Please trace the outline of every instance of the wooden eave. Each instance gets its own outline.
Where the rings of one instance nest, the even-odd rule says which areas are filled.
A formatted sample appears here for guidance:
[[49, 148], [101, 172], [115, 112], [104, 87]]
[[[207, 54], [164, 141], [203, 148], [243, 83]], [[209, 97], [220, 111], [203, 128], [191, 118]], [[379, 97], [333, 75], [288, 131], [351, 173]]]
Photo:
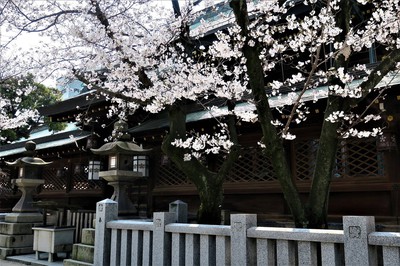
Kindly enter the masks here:
[[[44, 144], [55, 141], [61, 141], [70, 139], [72, 135], [78, 139], [78, 140], [87, 138], [91, 133], [80, 130], [73, 130], [75, 131], [70, 131], [58, 134], [55, 134], [35, 139], [33, 139], [37, 146], [37, 154], [43, 153], [43, 150], [52, 149], [52, 150], [57, 149], [63, 149], [59, 147], [72, 145], [76, 147], [76, 143], [69, 141], [70, 142], [65, 141], [65, 143], [60, 143], [60, 146], [52, 147], [47, 147], [39, 150], [40, 144]], [[4, 158], [10, 158], [19, 157], [24, 152], [21, 148], [25, 147], [25, 143], [29, 140], [19, 142], [0, 146], [0, 154], [9, 151], [15, 150], [16, 152], [2, 156]], [[17, 151], [22, 150], [21, 153]]]
[[104, 96], [99, 95], [92, 92], [82, 94], [72, 98], [62, 101], [56, 103], [52, 105], [42, 107], [38, 109], [38, 110], [42, 116], [50, 117], [53, 122], [59, 122], [70, 121], [74, 120], [79, 113], [86, 112], [94, 113], [103, 111], [110, 105]]

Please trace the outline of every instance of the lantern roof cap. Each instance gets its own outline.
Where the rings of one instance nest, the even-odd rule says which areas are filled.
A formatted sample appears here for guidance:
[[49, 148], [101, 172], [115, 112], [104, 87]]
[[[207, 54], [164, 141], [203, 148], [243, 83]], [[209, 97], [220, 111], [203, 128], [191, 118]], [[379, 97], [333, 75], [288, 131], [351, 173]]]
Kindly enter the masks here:
[[34, 156], [36, 152], [35, 150], [36, 148], [36, 143], [32, 141], [28, 141], [27, 143], [26, 141], [25, 147], [26, 151], [24, 153], [25, 157], [23, 157], [19, 158], [13, 162], [6, 162], [7, 165], [12, 166], [17, 166], [17, 167], [30, 165], [31, 166], [43, 166], [53, 163], [51, 162], [47, 162], [40, 158]]
[[130, 155], [137, 154], [143, 154], [151, 152], [151, 149], [144, 149], [138, 145], [132, 142], [122, 141], [113, 141], [115, 142], [110, 142], [105, 144], [101, 147], [97, 149], [91, 149], [91, 150], [94, 154], [103, 155], [107, 155], [115, 153], [122, 154]]

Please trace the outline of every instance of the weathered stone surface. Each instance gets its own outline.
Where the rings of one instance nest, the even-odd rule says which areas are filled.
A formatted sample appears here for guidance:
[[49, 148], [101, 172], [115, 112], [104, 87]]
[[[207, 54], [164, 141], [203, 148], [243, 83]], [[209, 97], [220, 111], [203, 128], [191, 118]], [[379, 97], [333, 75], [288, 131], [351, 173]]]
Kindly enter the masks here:
[[10, 213], [5, 216], [5, 222], [16, 223], [38, 223], [43, 221], [43, 217], [42, 214], [38, 213]]
[[344, 238], [345, 258], [345, 265], [377, 265], [376, 247], [368, 245], [368, 235], [375, 230], [375, 222], [374, 217], [370, 216], [344, 216], [343, 219]]
[[17, 223], [1, 222], [0, 225], [0, 234], [13, 235], [21, 235], [32, 234], [32, 223]]
[[96, 220], [95, 247], [96, 245], [94, 260], [94, 265], [109, 265], [111, 236], [111, 231], [106, 228], [107, 222], [117, 219], [118, 215], [118, 203], [109, 199], [107, 199], [97, 203], [96, 214]]
[[165, 225], [169, 224], [174, 222], [176, 218], [175, 213], [165, 212], [155, 212], [153, 215], [154, 224], [153, 235], [153, 263], [156, 265], [167, 265], [170, 260], [171, 252], [171, 235], [165, 232]]
[[44, 252], [53, 253], [64, 251], [71, 251], [73, 242], [75, 228], [71, 227], [33, 227], [34, 235], [33, 250], [40, 252]]
[[188, 209], [187, 203], [184, 202], [180, 200], [176, 200], [176, 201], [170, 203], [169, 206], [169, 212], [171, 212], [175, 214], [175, 221], [173, 222], [180, 223], [187, 223]]
[[81, 239], [82, 244], [90, 245], [94, 246], [95, 238], [95, 229], [89, 228], [84, 228], [82, 231], [82, 241]]
[[20, 199], [13, 208], [12, 211], [15, 212], [37, 212], [38, 208], [34, 206], [33, 205], [33, 200], [32, 195], [34, 192], [37, 186], [44, 184], [45, 181], [40, 179], [23, 178], [20, 178], [16, 179], [12, 179], [12, 183], [15, 184], [22, 193], [22, 195]]
[[33, 235], [0, 235], [0, 247], [11, 248], [28, 247], [32, 247], [33, 245]]
[[247, 231], [248, 229], [257, 225], [257, 216], [254, 214], [235, 214], [231, 216], [231, 247], [234, 252], [231, 253], [231, 262], [233, 266], [255, 265], [256, 251], [255, 240], [247, 238]]
[[0, 247], [0, 259], [5, 259], [6, 257], [14, 255], [27, 254], [33, 253], [33, 251], [32, 247], [11, 248], [6, 248]]
[[74, 243], [71, 257], [74, 261], [75, 260], [88, 263], [93, 263], [94, 253], [94, 246], [82, 244], [75, 244]]

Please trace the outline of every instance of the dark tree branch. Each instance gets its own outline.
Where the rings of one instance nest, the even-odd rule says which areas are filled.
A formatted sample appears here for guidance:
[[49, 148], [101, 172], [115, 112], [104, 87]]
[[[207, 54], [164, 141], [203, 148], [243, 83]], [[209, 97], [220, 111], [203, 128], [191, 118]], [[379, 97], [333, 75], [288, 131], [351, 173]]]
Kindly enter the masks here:
[[[252, 90], [261, 127], [263, 134], [263, 142], [266, 146], [265, 151], [269, 153], [274, 169], [284, 193], [284, 196], [295, 219], [296, 226], [302, 227], [307, 226], [307, 221], [302, 203], [295, 185], [292, 179], [292, 175], [287, 160], [282, 142], [279, 138], [276, 129], [272, 124], [273, 117], [266, 93], [265, 94], [264, 74], [261, 61], [259, 57], [260, 44], [256, 42], [255, 46], [251, 47], [247, 44], [244, 45], [243, 52], [246, 59], [247, 73], [249, 77], [249, 85]], [[249, 35], [248, 28], [249, 24], [249, 20], [246, 0], [232, 0], [230, 4], [234, 12], [237, 23], [241, 29], [241, 35], [247, 39]]]

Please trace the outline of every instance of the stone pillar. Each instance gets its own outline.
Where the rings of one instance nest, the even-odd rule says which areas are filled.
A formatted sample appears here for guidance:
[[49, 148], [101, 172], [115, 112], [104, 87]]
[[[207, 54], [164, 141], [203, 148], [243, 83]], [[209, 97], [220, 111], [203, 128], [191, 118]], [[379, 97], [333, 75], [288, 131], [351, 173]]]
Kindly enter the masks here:
[[165, 225], [175, 222], [175, 213], [165, 212], [155, 212], [153, 219], [154, 226], [153, 233], [153, 265], [171, 265], [171, 237], [169, 233], [165, 233]]
[[176, 201], [170, 203], [169, 206], [169, 212], [171, 213], [175, 213], [175, 221], [173, 222], [180, 223], [187, 223], [188, 209], [187, 203], [184, 202], [180, 200], [176, 200]]
[[12, 209], [13, 213], [10, 213], [5, 216], [5, 222], [22, 223], [38, 223], [43, 221], [43, 215], [39, 214], [38, 208], [33, 206], [33, 200], [32, 195], [34, 191], [39, 185], [44, 184], [44, 180], [38, 179], [18, 178], [20, 179], [13, 179], [12, 181], [18, 188], [22, 193], [22, 195], [20, 199], [17, 203]]
[[345, 255], [345, 264], [349, 266], [368, 265], [377, 265], [377, 258], [376, 247], [368, 245], [368, 236], [370, 233], [375, 231], [375, 221], [373, 216], [344, 216], [343, 219], [344, 241]]
[[232, 214], [231, 217], [231, 262], [233, 266], [256, 265], [256, 239], [249, 239], [247, 236], [247, 229], [257, 226], [257, 216], [254, 214]]
[[108, 184], [112, 186], [114, 189], [113, 195], [111, 196], [111, 200], [113, 200], [117, 202], [119, 207], [119, 212], [118, 212], [120, 216], [133, 214], [137, 212], [137, 209], [132, 202], [129, 197], [126, 191], [128, 186], [132, 184], [132, 181], [115, 181], [113, 182], [109, 182]]
[[110, 265], [111, 236], [111, 230], [106, 228], [107, 222], [117, 219], [118, 215], [118, 203], [109, 199], [106, 199], [97, 203], [96, 214], [95, 244], [94, 261], [94, 265], [99, 266], [105, 266]]
[[111, 196], [111, 200], [118, 202], [118, 215], [122, 217], [132, 216], [137, 214], [137, 210], [136, 208], [130, 199], [126, 190], [129, 185], [132, 185], [135, 180], [141, 176], [138, 173], [130, 171], [118, 170], [111, 170], [107, 171], [103, 171], [99, 172], [99, 176], [108, 182], [114, 189], [113, 195]]

